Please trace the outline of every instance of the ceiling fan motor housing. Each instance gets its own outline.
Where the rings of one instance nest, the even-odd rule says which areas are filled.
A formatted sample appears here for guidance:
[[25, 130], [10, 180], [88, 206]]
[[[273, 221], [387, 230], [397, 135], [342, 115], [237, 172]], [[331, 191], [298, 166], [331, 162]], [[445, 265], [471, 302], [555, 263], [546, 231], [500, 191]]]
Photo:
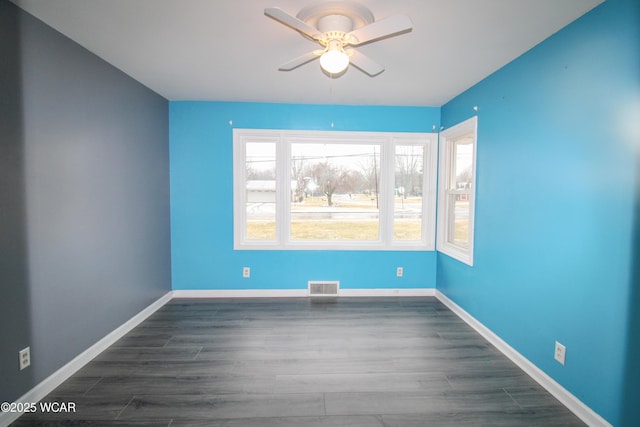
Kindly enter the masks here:
[[346, 33], [375, 22], [374, 15], [368, 8], [358, 3], [350, 1], [326, 1], [310, 5], [304, 8], [296, 15], [298, 19], [316, 28], [320, 31], [324, 33], [328, 31], [342, 31]]
[[334, 14], [321, 17], [317, 22], [317, 29], [323, 33], [335, 32], [345, 34], [353, 30], [353, 23], [352, 19], [347, 16]]

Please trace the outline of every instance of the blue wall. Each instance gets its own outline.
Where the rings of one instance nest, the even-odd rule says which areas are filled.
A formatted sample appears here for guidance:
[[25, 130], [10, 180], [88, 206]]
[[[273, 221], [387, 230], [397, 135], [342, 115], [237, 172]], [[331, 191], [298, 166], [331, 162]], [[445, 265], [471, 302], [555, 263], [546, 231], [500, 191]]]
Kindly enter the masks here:
[[[639, 329], [630, 322], [631, 312], [628, 303], [633, 287], [632, 241], [638, 136], [630, 130], [640, 119], [638, 106], [640, 67], [639, 1], [630, 0], [608, 1], [442, 107], [442, 122], [446, 128], [475, 114], [472, 107], [478, 105], [478, 157], [475, 265], [471, 268], [439, 253], [437, 259], [438, 288], [549, 375], [614, 425], [630, 424], [632, 405], [623, 405], [623, 388], [639, 389], [625, 381], [631, 363], [625, 359], [633, 342], [630, 333]], [[564, 368], [552, 359], [555, 339], [567, 346], [567, 359]]]
[[[435, 252], [311, 251], [233, 251], [233, 234], [232, 128], [341, 130], [346, 131], [431, 132], [439, 127], [440, 109], [425, 107], [374, 107], [207, 102], [170, 102], [171, 216], [173, 289], [305, 289], [309, 280], [341, 280], [341, 288], [435, 288]], [[251, 266], [251, 279], [242, 278], [243, 266]], [[396, 278], [396, 266], [404, 266], [404, 277]]]

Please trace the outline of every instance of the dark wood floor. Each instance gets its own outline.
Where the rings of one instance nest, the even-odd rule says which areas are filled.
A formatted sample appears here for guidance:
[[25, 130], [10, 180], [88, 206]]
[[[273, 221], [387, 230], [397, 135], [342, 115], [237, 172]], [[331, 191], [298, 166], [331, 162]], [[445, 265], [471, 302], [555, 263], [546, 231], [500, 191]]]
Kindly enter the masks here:
[[582, 422], [437, 300], [428, 298], [342, 298], [334, 300], [282, 299], [173, 300], [55, 390], [45, 401], [75, 402], [76, 414], [26, 414], [14, 425], [148, 426], [323, 426], [582, 426]]

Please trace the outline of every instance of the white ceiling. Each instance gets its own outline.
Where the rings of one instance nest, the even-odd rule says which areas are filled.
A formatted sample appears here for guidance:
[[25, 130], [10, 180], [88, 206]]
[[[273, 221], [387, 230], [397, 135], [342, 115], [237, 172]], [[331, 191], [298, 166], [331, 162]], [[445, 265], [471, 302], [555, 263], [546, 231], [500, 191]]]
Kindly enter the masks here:
[[281, 0], [13, 0], [16, 4], [166, 98], [170, 100], [198, 100], [377, 105], [440, 106], [551, 35], [604, 0], [359, 0], [380, 19], [396, 14], [407, 14], [415, 24], [411, 32], [361, 46], [359, 50], [386, 67], [382, 74], [372, 78], [351, 66], [342, 77], [331, 79], [320, 70], [318, 60], [288, 72], [277, 71], [280, 64], [317, 48], [315, 44], [291, 29], [264, 15], [264, 7], [277, 6], [294, 15], [303, 7], [316, 1]]

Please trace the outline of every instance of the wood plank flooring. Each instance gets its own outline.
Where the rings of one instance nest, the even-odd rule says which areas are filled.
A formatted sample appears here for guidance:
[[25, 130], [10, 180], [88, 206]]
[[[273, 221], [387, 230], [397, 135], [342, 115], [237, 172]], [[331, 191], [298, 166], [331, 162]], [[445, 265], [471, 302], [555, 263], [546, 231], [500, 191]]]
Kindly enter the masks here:
[[356, 426], [370, 427], [441, 426], [583, 426], [582, 422], [435, 298], [344, 298], [323, 300], [293, 299], [174, 299], [43, 399], [50, 402], [75, 402], [77, 412], [26, 414], [13, 425], [152, 426], [267, 427], [272, 426], [311, 427]]

